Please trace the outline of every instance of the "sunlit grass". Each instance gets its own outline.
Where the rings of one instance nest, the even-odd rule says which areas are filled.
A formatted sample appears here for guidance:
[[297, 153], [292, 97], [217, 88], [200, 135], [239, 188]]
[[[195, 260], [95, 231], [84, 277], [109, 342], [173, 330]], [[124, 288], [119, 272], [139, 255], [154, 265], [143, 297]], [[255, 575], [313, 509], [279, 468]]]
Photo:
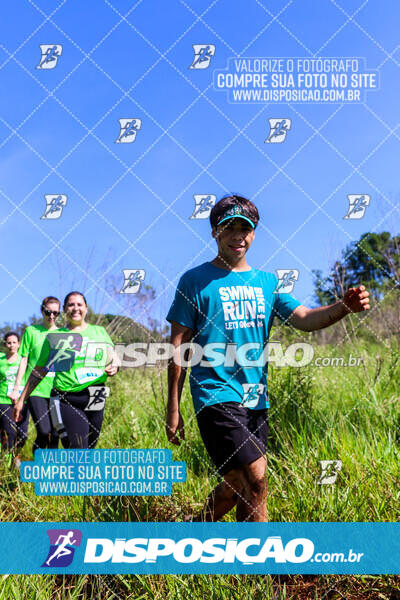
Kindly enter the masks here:
[[[398, 521], [400, 500], [399, 419], [399, 401], [398, 384], [400, 377], [399, 353], [395, 346], [382, 353], [381, 347], [358, 347], [357, 356], [363, 355], [364, 367], [333, 367], [270, 368], [270, 437], [268, 457], [268, 519], [274, 521]], [[174, 460], [185, 460], [187, 464], [187, 483], [175, 485], [171, 497], [37, 497], [32, 484], [20, 484], [17, 471], [10, 469], [4, 456], [0, 459], [0, 513], [2, 521], [182, 521], [186, 514], [196, 512], [218, 479], [200, 439], [186, 381], [183, 394], [182, 409], [186, 426], [186, 441], [179, 447], [169, 446], [165, 435], [166, 371], [122, 371], [110, 384], [112, 388], [98, 448], [172, 448]], [[332, 586], [347, 598], [399, 598], [399, 577], [345, 577], [195, 576], [83, 576], [3, 576], [0, 587], [0, 600], [12, 598], [52, 599], [115, 598], [250, 598], [322, 598]], [[342, 468], [334, 485], [317, 485], [321, 472], [319, 461], [325, 459], [342, 460]], [[21, 454], [25, 460], [30, 460], [34, 431], [31, 423], [28, 442]], [[337, 355], [337, 350], [323, 347], [324, 356]], [[235, 521], [233, 512], [225, 517], [225, 521]], [[383, 363], [375, 358], [379, 351], [384, 358]], [[339, 594], [329, 593], [328, 598], [341, 598]]]

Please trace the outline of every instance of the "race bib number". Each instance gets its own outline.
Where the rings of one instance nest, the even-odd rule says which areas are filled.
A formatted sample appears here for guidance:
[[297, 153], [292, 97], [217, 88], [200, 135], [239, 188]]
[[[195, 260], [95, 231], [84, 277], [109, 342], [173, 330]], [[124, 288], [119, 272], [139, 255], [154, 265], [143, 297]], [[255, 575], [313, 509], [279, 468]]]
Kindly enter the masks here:
[[82, 368], [76, 369], [75, 373], [79, 384], [84, 384], [88, 382], [96, 380], [104, 374], [104, 369], [92, 367], [93, 368]]

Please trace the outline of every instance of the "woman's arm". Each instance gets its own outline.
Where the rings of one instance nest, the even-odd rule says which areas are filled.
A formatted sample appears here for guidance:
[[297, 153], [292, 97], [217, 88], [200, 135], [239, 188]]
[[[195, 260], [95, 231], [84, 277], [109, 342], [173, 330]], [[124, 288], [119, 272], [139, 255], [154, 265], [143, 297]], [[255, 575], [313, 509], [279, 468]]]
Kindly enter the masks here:
[[47, 375], [48, 371], [46, 367], [36, 367], [32, 371], [18, 401], [14, 405], [12, 415], [14, 420], [18, 422], [21, 418], [21, 414], [24, 403], [27, 398], [31, 395], [33, 391], [39, 384], [42, 379]]
[[21, 360], [18, 370], [13, 390], [12, 391], [9, 395], [9, 396], [13, 403], [14, 405], [17, 401], [19, 396], [19, 388], [24, 375], [25, 375], [26, 370], [28, 361], [28, 357], [22, 357]]
[[105, 373], [109, 376], [113, 376], [118, 372], [120, 365], [120, 361], [117, 354], [116, 353], [114, 347], [108, 347], [107, 350], [107, 365], [105, 369]]

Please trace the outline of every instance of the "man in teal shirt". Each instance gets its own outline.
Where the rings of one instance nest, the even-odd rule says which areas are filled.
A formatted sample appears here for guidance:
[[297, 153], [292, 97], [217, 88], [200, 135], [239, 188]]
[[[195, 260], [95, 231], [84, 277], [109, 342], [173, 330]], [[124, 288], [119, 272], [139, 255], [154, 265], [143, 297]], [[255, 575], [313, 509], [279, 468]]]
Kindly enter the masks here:
[[[342, 300], [329, 306], [309, 310], [288, 294], [278, 292], [278, 280], [276, 276], [250, 267], [246, 260], [246, 254], [254, 239], [259, 216], [256, 206], [246, 198], [231, 194], [221, 199], [213, 208], [210, 215], [212, 234], [218, 244], [218, 254], [216, 258], [184, 273], [179, 282], [174, 300], [166, 319], [171, 322], [171, 342], [177, 349], [191, 341], [204, 352], [201, 360], [194, 360], [191, 368], [190, 387], [199, 428], [205, 446], [223, 481], [211, 492], [201, 513], [194, 520], [216, 521], [235, 506], [238, 521], [266, 521], [266, 450], [268, 427], [267, 355], [265, 350], [274, 316], [300, 330], [309, 331], [326, 327], [338, 321], [350, 312], [357, 312], [369, 309], [368, 293], [363, 286], [348, 289]], [[179, 408], [186, 369], [178, 351], [169, 366], [169, 388], [166, 428], [168, 439], [178, 445], [184, 437], [184, 424]]]

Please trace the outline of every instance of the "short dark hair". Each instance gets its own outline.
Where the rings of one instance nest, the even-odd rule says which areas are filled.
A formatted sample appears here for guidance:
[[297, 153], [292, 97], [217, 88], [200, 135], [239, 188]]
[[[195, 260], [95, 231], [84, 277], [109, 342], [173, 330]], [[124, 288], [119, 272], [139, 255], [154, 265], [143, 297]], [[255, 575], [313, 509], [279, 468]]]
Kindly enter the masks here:
[[13, 331], [6, 332], [3, 339], [5, 343], [9, 337], [14, 335], [15, 336], [17, 337], [18, 341], [20, 341], [20, 336], [17, 332]]
[[239, 205], [242, 207], [244, 216], [248, 217], [253, 222], [255, 227], [256, 227], [259, 221], [259, 215], [258, 210], [254, 203], [242, 196], [235, 194], [229, 194], [220, 199], [211, 210], [210, 217], [210, 223], [213, 228], [217, 226], [220, 219], [225, 213], [229, 209]]
[[81, 292], [77, 291], [73, 291], [69, 293], [68, 293], [64, 300], [63, 308], [65, 309], [65, 307], [69, 299], [72, 295], [80, 295], [83, 299], [85, 303], [86, 307], [87, 306], [87, 302], [85, 297]]
[[53, 296], [46, 296], [42, 301], [41, 305], [40, 310], [43, 310], [48, 303], [53, 302], [57, 302], [60, 307], [60, 300], [57, 298]]

